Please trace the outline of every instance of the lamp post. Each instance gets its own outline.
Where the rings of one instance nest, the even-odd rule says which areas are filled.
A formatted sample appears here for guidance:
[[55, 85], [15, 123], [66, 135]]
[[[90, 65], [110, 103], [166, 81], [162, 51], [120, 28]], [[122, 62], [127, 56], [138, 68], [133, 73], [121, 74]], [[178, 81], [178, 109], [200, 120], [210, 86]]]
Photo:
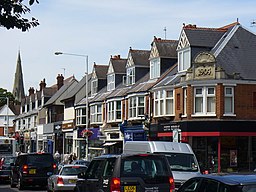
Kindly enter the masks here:
[[[88, 118], [89, 112], [88, 95], [88, 55], [79, 54], [69, 53], [59, 52], [55, 52], [55, 55], [67, 55], [72, 56], [83, 57], [85, 58], [86, 72], [85, 71], [86, 77], [86, 130], [88, 130], [89, 122], [89, 116]], [[85, 159], [88, 160], [88, 155], [89, 151], [88, 144], [88, 136], [86, 136], [86, 144], [85, 155]]]

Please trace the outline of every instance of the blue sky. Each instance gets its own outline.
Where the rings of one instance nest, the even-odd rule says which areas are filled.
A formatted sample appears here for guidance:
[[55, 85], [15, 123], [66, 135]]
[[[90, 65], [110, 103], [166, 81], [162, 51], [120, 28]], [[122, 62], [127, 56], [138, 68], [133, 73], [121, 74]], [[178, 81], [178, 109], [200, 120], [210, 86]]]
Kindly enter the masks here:
[[15, 30], [7, 30], [4, 28], [0, 28], [0, 37], [1, 41], [0, 52], [0, 87], [5, 88], [9, 91], [12, 91], [18, 51], [20, 49], [22, 62], [25, 91], [26, 95], [30, 86], [39, 89], [39, 82], [45, 77], [48, 86], [55, 84], [57, 75], [65, 72], [65, 78], [74, 75], [79, 81], [85, 73], [85, 59], [81, 57], [69, 56], [63, 55], [55, 57], [54, 52], [59, 51], [70, 53], [89, 55], [89, 72], [91, 72], [93, 62], [100, 64], [108, 64], [111, 55], [121, 55], [121, 57], [126, 58], [128, 54], [129, 47], [136, 49], [150, 50], [150, 45], [154, 36], [165, 38], [164, 28], [166, 27], [166, 39], [178, 39], [180, 34], [183, 23], [188, 24], [195, 24], [200, 27], [220, 27], [235, 22], [237, 18], [242, 25], [255, 33], [256, 27], [251, 27], [251, 23], [256, 17], [255, 11], [256, 5], [256, 1], [249, 0], [239, 1], [233, 1], [229, 0], [225, 1], [189, 0], [180, 1], [176, 0], [65, 0], [40, 0], [40, 4], [36, 4], [31, 7], [31, 14], [25, 17], [35, 16], [39, 20], [40, 26], [31, 29], [26, 33]]

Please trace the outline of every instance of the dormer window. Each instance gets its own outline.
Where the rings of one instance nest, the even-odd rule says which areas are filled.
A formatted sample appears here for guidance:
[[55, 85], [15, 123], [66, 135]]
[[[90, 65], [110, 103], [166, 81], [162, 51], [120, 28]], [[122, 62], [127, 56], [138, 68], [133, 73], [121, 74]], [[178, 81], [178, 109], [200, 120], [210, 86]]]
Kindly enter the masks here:
[[135, 82], [135, 67], [131, 67], [133, 68], [127, 68], [127, 85], [133, 85]]
[[92, 95], [95, 95], [97, 93], [98, 87], [98, 80], [96, 79], [94, 80], [92, 80], [91, 85], [91, 91]]
[[190, 47], [188, 47], [184, 49], [180, 49], [178, 52], [178, 68], [179, 72], [181, 72], [187, 70], [189, 67], [190, 69], [191, 63], [191, 51]]
[[110, 91], [114, 90], [115, 88], [115, 74], [109, 74], [107, 77], [107, 90]]
[[160, 77], [160, 58], [154, 58], [150, 60], [150, 79], [152, 79]]

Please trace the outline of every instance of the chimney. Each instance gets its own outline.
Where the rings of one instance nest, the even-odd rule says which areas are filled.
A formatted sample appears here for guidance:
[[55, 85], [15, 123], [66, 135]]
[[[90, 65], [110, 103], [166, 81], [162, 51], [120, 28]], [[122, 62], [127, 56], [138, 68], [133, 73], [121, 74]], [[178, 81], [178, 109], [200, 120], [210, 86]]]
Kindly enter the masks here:
[[64, 84], [64, 78], [62, 74], [58, 74], [57, 79], [56, 77], [57, 81], [57, 83], [58, 91]]
[[35, 93], [33, 92], [35, 91], [33, 87], [30, 87], [28, 91], [29, 91], [29, 96], [30, 96]]
[[46, 87], [45, 78], [40, 82], [39, 87], [40, 85], [40, 90], [41, 92], [43, 88], [44, 89]]

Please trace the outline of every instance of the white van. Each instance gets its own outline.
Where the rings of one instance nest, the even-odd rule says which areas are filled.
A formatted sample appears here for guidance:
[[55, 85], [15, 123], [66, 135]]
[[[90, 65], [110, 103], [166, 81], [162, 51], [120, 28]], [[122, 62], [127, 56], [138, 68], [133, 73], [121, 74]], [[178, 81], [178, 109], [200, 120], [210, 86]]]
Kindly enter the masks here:
[[201, 175], [200, 169], [195, 155], [192, 149], [189, 144], [183, 143], [172, 142], [152, 141], [127, 141], [124, 146], [124, 148], [123, 153], [127, 154], [150, 153], [154, 153], [165, 154], [169, 162], [174, 178], [175, 183], [175, 187], [176, 189], [180, 187], [185, 181], [192, 177], [196, 176]]

